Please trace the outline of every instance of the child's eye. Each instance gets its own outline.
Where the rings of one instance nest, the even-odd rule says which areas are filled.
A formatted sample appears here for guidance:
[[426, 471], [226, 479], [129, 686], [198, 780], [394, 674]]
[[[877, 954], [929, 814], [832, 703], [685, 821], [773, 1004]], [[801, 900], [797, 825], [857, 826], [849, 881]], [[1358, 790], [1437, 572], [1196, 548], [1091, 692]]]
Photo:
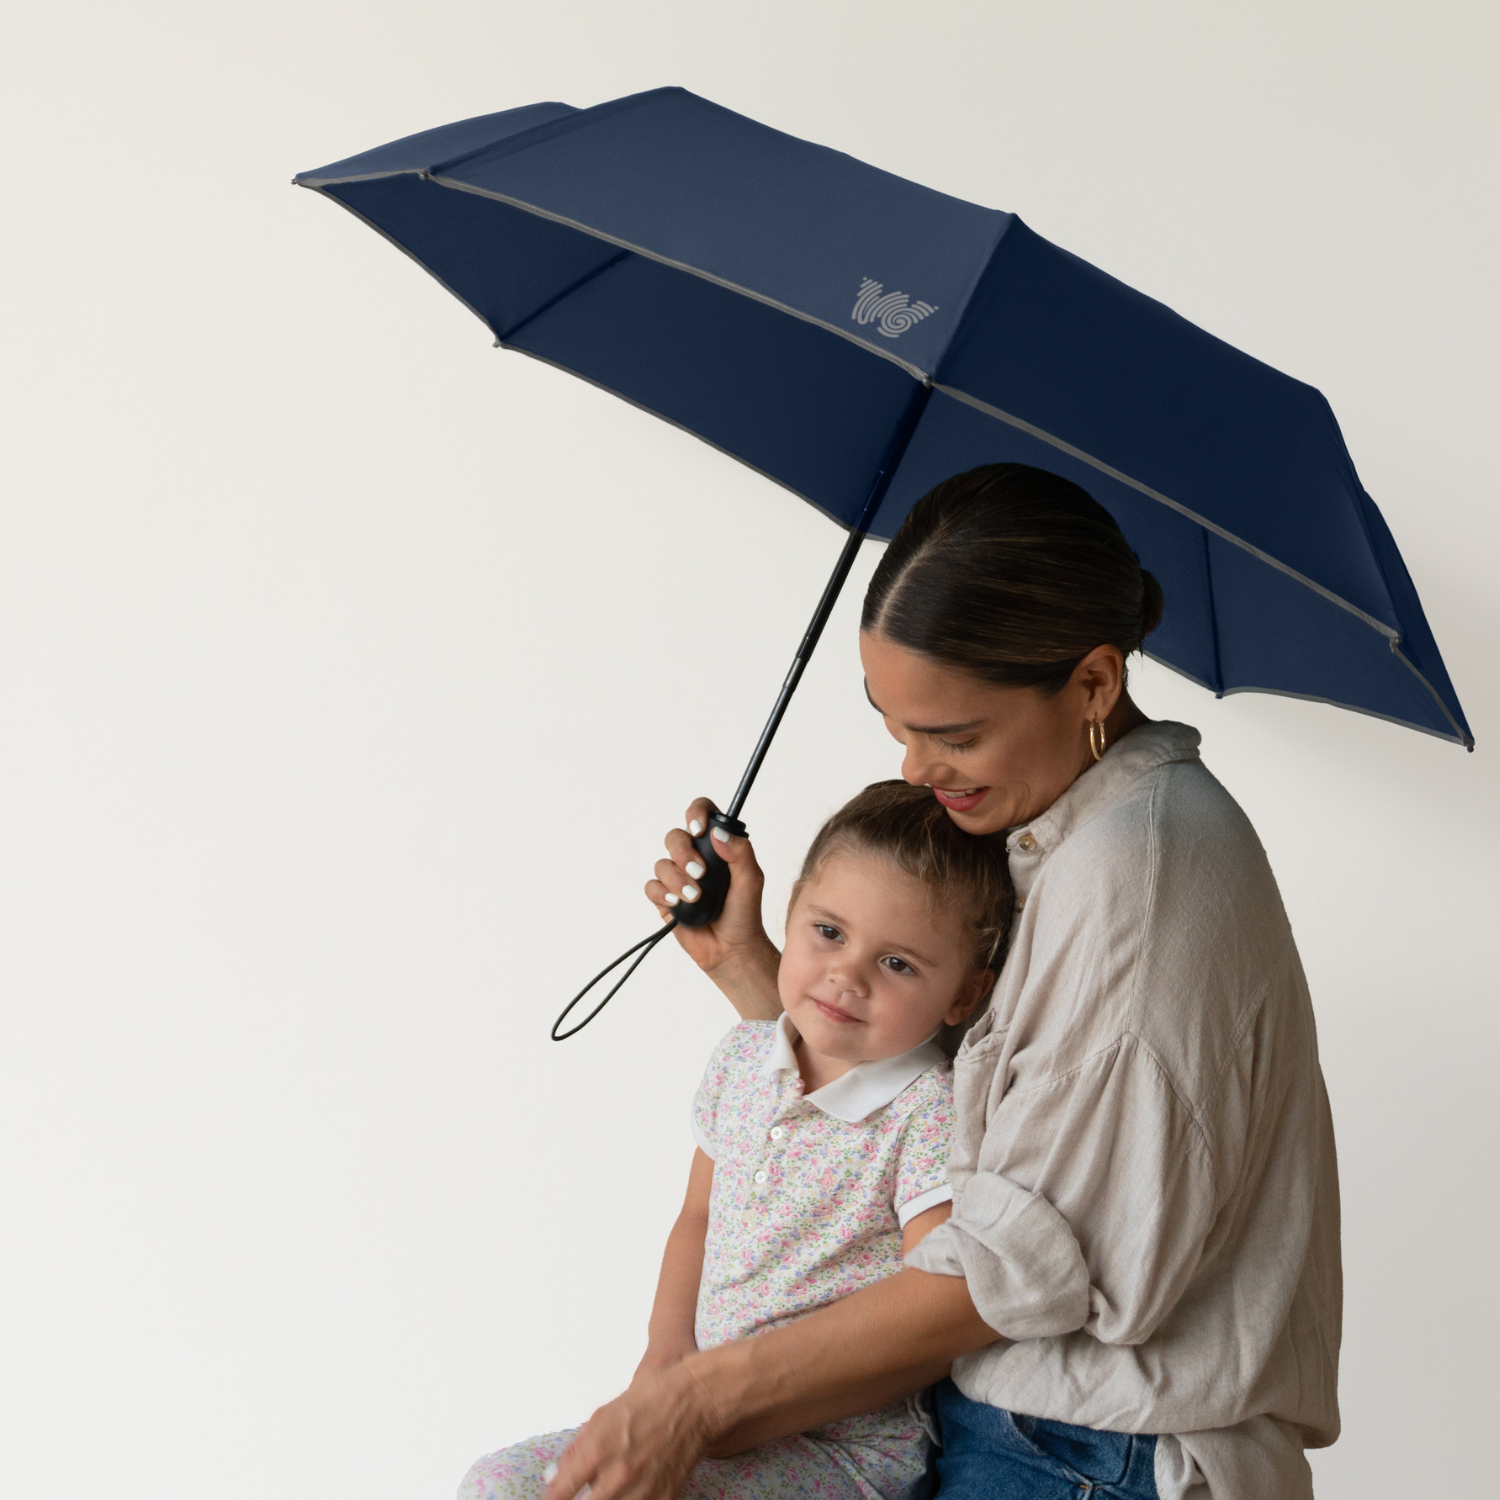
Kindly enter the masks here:
[[971, 740], [960, 742], [939, 738], [938, 743], [941, 748], [948, 751], [961, 752], [971, 749], [975, 741]]
[[829, 924], [815, 923], [815, 929], [819, 936], [829, 941], [836, 941], [842, 936], [839, 929]]
[[914, 969], [904, 960], [894, 955], [889, 955], [881, 961], [887, 968], [896, 973], [915, 973]]

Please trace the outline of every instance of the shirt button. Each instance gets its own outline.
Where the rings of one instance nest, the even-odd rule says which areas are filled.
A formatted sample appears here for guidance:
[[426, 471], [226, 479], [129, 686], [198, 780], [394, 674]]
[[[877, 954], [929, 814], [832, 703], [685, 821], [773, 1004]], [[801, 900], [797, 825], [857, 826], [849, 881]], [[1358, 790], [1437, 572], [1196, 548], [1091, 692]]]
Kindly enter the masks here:
[[764, 1185], [768, 1180], [768, 1173], [764, 1170], [758, 1170], [754, 1176], [754, 1181], [758, 1184]]
[[1022, 852], [1031, 853], [1037, 848], [1037, 841], [1031, 833], [1027, 832], [1022, 834], [1017, 841], [1017, 846]]
[[777, 1126], [771, 1129], [769, 1133], [771, 1141], [779, 1141], [785, 1133], [783, 1127]]

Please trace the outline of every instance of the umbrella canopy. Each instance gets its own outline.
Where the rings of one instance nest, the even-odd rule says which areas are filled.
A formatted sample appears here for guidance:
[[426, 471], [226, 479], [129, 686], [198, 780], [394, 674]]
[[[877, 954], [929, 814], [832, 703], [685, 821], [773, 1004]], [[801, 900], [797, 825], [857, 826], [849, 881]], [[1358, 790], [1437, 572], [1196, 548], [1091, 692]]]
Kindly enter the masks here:
[[1330, 702], [1472, 746], [1472, 737], [1407, 571], [1379, 511], [1361, 486], [1328, 403], [1317, 390], [1264, 365], [1037, 235], [1014, 215], [966, 203], [761, 125], [679, 89], [659, 89], [584, 110], [546, 102], [428, 130], [295, 178], [341, 203], [421, 264], [492, 329], [496, 343], [565, 368], [684, 428], [788, 488], [855, 533], [890, 538], [916, 500], [942, 478], [983, 463], [1013, 460], [1057, 471], [1090, 491], [1111, 513], [1165, 592], [1166, 612], [1147, 653], [1218, 694], [1256, 690]]

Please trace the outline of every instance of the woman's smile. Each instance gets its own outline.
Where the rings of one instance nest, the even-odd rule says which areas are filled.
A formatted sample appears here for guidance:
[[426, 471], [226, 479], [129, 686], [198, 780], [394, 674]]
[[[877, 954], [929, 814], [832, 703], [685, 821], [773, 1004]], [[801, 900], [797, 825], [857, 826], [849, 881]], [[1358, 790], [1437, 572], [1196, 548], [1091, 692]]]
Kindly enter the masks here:
[[950, 790], [934, 786], [932, 790], [938, 801], [945, 807], [958, 812], [967, 812], [976, 808], [989, 791], [988, 787], [954, 790]]

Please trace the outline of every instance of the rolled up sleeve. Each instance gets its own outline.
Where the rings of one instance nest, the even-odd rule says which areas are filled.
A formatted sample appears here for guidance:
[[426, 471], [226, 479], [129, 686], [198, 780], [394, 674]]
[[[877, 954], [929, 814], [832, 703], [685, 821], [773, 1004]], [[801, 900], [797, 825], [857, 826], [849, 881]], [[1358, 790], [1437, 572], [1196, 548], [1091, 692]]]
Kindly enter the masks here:
[[1090, 1311], [1089, 1275], [1082, 1249], [1065, 1219], [1045, 1198], [1002, 1176], [981, 1172], [967, 1182], [954, 1215], [920, 1242], [906, 1258], [906, 1265], [935, 1274], [964, 1276], [980, 1317], [1000, 1334], [1015, 1340], [1061, 1335], [1082, 1327]]
[[906, 1264], [931, 1273], [964, 1276], [982, 1319], [1012, 1340], [1057, 1336], [1084, 1329], [1103, 1343], [1136, 1344], [1148, 1338], [1175, 1303], [1200, 1260], [1213, 1222], [1217, 1195], [1208, 1157], [1191, 1114], [1180, 1105], [1150, 1053], [1128, 1035], [1064, 1078], [1004, 1097], [989, 1120], [976, 1170], [959, 1178], [952, 1218], [913, 1249]]

